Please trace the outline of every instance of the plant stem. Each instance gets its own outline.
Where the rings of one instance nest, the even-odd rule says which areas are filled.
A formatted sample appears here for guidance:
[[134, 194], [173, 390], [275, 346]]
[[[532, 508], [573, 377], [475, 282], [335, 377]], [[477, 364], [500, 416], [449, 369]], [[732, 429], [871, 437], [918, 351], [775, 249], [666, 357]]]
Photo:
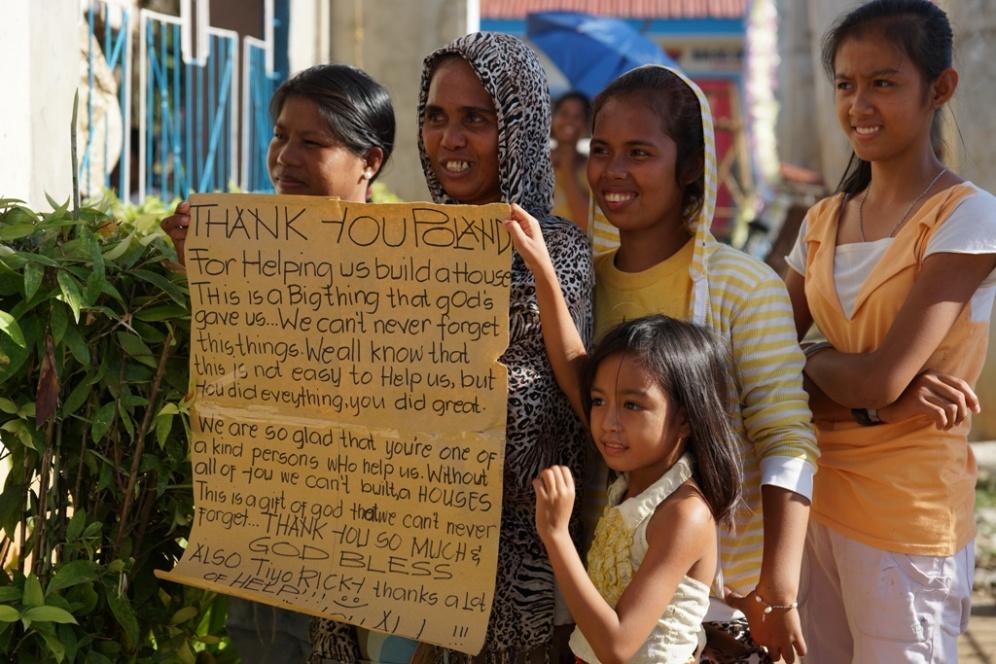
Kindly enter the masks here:
[[136, 442], [132, 464], [124, 497], [124, 501], [119, 516], [119, 523], [114, 545], [115, 551], [119, 550], [126, 528], [126, 520], [133, 501], [133, 496], [142, 454], [144, 449], [145, 438], [152, 420], [162, 379], [164, 375], [173, 337], [170, 331], [164, 341], [157, 368], [149, 395], [148, 404], [139, 429], [136, 433]]
[[42, 463], [39, 478], [38, 524], [33, 535], [34, 542], [32, 549], [35, 555], [32, 566], [35, 573], [41, 578], [48, 563], [49, 556], [46, 550], [46, 528], [48, 521], [47, 515], [50, 473], [52, 463], [54, 424], [55, 426], [55, 418], [49, 420], [45, 432], [45, 448], [42, 455]]
[[79, 93], [78, 88], [74, 95], [70, 137], [71, 147], [72, 174], [73, 190], [73, 212], [72, 219], [79, 221], [80, 194], [78, 176], [77, 125]]
[[20, 523], [18, 539], [18, 572], [23, 574], [24, 568], [25, 551], [27, 535], [26, 536], [28, 516], [24, 513], [29, 509], [30, 483], [30, 454], [25, 452], [24, 456], [23, 483], [25, 490], [25, 506], [22, 512], [23, 517]]
[[[74, 510], [82, 501], [81, 492], [84, 466], [85, 452], [86, 452], [89, 427], [83, 427], [82, 432], [79, 456], [79, 461], [73, 495], [73, 500]], [[92, 413], [92, 400], [88, 398], [85, 421], [91, 421]]]

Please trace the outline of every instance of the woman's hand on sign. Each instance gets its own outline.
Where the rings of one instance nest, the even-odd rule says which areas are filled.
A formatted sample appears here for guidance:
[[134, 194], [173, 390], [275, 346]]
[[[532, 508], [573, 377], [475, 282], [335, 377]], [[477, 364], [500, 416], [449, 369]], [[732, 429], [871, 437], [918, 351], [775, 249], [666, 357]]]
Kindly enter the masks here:
[[905, 390], [897, 401], [879, 410], [879, 416], [885, 422], [897, 422], [919, 417], [926, 417], [932, 420], [937, 428], [947, 430], [962, 423], [971, 414], [978, 414], [980, 410], [980, 403], [974, 391], [967, 382], [957, 377], [930, 370], [926, 370], [918, 375]]
[[162, 230], [170, 237], [174, 244], [180, 265], [185, 265], [184, 247], [190, 221], [190, 206], [187, 200], [179, 202], [173, 214], [163, 219], [161, 223]]
[[539, 275], [546, 270], [553, 272], [553, 265], [538, 221], [518, 205], [513, 203], [511, 207], [511, 217], [503, 221], [503, 225], [511, 237], [515, 249], [522, 257], [527, 266], [534, 275]]
[[533, 483], [536, 494], [536, 524], [541, 540], [548, 543], [560, 536], [569, 537], [568, 526], [575, 499], [575, 485], [570, 469], [564, 466], [552, 466], [542, 471]]

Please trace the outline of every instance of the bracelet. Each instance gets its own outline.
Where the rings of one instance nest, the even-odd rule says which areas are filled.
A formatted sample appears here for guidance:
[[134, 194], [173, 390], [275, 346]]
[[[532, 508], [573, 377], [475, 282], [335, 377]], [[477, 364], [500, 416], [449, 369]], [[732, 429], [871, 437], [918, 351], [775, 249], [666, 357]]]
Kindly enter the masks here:
[[805, 345], [802, 349], [807, 360], [820, 352], [834, 348], [830, 342], [826, 341], [821, 341]]
[[755, 591], [754, 597], [756, 602], [764, 605], [763, 613], [767, 615], [771, 613], [775, 610], [792, 610], [798, 608], [798, 602], [794, 601], [788, 604], [783, 605], [769, 604], [763, 600], [759, 594]]

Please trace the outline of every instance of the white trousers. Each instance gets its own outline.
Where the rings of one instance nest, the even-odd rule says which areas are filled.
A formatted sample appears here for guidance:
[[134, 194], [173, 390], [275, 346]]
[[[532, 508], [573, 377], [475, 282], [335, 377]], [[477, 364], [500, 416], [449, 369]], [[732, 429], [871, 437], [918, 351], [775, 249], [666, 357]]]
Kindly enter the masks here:
[[908, 555], [879, 550], [811, 521], [808, 531], [800, 585], [800, 616], [809, 654], [805, 659], [806, 664], [844, 664], [957, 663], [957, 638], [968, 626], [974, 565], [974, 542], [949, 557]]

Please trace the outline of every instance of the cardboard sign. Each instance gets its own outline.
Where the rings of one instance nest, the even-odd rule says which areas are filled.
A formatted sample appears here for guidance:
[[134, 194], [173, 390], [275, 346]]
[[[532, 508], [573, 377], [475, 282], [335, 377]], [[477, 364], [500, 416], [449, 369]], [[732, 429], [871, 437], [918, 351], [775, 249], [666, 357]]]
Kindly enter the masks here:
[[186, 261], [192, 305], [191, 342], [192, 452], [195, 518], [183, 560], [163, 578], [475, 654], [483, 645], [494, 592], [500, 524], [508, 374], [498, 359], [507, 346], [512, 245], [500, 222], [510, 214], [507, 205], [360, 204], [311, 196], [192, 195]]

